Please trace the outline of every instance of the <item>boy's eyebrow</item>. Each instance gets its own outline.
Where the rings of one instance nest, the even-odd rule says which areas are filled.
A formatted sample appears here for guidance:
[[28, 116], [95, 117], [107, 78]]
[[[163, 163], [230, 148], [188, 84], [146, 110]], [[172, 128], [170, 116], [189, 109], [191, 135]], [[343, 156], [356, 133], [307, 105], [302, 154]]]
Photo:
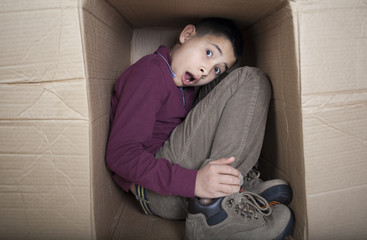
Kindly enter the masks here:
[[[220, 55], [223, 55], [223, 53], [221, 49], [217, 44], [213, 43], [210, 43], [219, 51]], [[227, 63], [223, 63], [225, 64], [225, 71], [229, 70], [228, 69], [228, 67]]]
[[223, 53], [221, 49], [217, 44], [213, 43], [210, 43], [219, 51], [220, 55], [223, 55]]

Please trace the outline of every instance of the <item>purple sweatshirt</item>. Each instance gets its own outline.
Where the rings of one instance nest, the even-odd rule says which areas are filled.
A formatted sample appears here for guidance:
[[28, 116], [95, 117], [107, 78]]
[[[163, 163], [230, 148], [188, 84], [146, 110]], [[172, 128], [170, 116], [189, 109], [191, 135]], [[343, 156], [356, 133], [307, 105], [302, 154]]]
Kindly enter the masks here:
[[[147, 55], [128, 68], [115, 83], [111, 107], [111, 128], [106, 153], [106, 161], [108, 166], [114, 174], [113, 178], [125, 191], [129, 191], [129, 186], [132, 182], [163, 195], [175, 195], [193, 198], [194, 194], [197, 170], [186, 169], [163, 158], [156, 159], [155, 154], [169, 136], [172, 130], [182, 122], [192, 107], [194, 98], [194, 88], [184, 87], [185, 97], [185, 107], [183, 101], [183, 92], [175, 85], [168, 65], [171, 61], [169, 48], [161, 46], [155, 54]], [[167, 64], [163, 58], [167, 59]]]

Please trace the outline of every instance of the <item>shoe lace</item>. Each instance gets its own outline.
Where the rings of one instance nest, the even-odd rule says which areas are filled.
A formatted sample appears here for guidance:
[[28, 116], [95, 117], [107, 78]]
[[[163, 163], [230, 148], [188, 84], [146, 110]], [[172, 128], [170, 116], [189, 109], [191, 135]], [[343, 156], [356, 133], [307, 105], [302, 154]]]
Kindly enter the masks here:
[[229, 208], [232, 208], [234, 205], [234, 211], [236, 215], [240, 215], [245, 218], [246, 217], [250, 219], [255, 218], [253, 219], [258, 219], [260, 215], [261, 216], [267, 216], [271, 215], [272, 210], [267, 201], [262, 197], [254, 193], [250, 192], [243, 192], [241, 197], [238, 203], [234, 198], [232, 198], [228, 199], [226, 203]]
[[260, 179], [260, 172], [258, 170], [252, 169], [248, 172], [248, 173], [246, 177], [246, 180], [249, 181], [253, 180]]
[[254, 169], [251, 169], [243, 179], [243, 184], [242, 184], [240, 192], [244, 191], [246, 187], [247, 188], [253, 186], [259, 182], [263, 182], [262, 181], [260, 178], [260, 172]]

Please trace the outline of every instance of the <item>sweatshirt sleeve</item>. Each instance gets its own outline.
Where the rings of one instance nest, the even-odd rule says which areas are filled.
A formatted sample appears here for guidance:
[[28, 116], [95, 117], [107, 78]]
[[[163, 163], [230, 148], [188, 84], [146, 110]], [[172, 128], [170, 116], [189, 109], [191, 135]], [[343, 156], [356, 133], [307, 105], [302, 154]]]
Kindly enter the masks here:
[[123, 77], [128, 80], [123, 83], [118, 83], [115, 88], [116, 100], [116, 109], [114, 113], [109, 139], [106, 152], [106, 161], [109, 168], [122, 179], [145, 187], [162, 195], [177, 195], [187, 197], [193, 197], [194, 193], [197, 170], [186, 169], [163, 158], [156, 159], [153, 154], [145, 150], [144, 145], [149, 143], [152, 137], [156, 116], [165, 97], [165, 91], [158, 79], [162, 78], [162, 73], [158, 66], [149, 66], [157, 69], [142, 69], [130, 71]]

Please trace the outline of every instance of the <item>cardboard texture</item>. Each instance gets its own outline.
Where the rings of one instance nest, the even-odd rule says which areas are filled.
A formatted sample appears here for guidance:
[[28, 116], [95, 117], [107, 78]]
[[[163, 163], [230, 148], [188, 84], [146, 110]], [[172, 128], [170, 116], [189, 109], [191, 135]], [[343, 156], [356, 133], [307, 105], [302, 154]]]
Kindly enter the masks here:
[[2, 0], [0, 6], [0, 239], [183, 239], [185, 221], [173, 221], [143, 215], [134, 199], [128, 194], [122, 192], [113, 182], [104, 162], [104, 156], [109, 127], [109, 109], [113, 83], [124, 70], [142, 56], [153, 51], [160, 45], [173, 45], [182, 26], [206, 16], [218, 16], [232, 18], [242, 27], [246, 41], [243, 64], [257, 66], [267, 74], [273, 87], [273, 95], [260, 163], [262, 178], [282, 178], [290, 182], [294, 195], [291, 205], [296, 217], [296, 225], [291, 239], [367, 239], [367, 231], [363, 223], [367, 217], [367, 177], [367, 147], [367, 80], [367, 7], [364, 0], [312, 0], [274, 1], [270, 0], [222, 1], [176, 1], [96, 0], [18, 1]]
[[25, 4], [20, 2], [2, 1], [0, 18], [1, 26], [1, 61], [1, 97], [0, 145], [1, 167], [0, 214], [1, 218], [0, 235], [1, 239], [52, 238], [66, 238], [71, 231], [75, 237], [90, 236], [91, 229], [90, 220], [90, 180], [89, 176], [88, 109], [81, 36], [74, 32], [81, 32], [78, 18], [77, 1], [39, 1], [34, 4]]
[[1, 1], [0, 6], [1, 38], [0, 111], [1, 118], [0, 125], [1, 138], [0, 156], [1, 160], [0, 187], [0, 239], [104, 239], [110, 234], [115, 214], [119, 208], [121, 196], [111, 179], [104, 163], [104, 152], [108, 129], [111, 86], [122, 70], [130, 64], [130, 49], [131, 29], [124, 21], [119, 13], [104, 1], [32, 1], [26, 3], [22, 1]]
[[[335, 3], [331, 1], [322, 1], [317, 5], [301, 5], [303, 10], [299, 12], [299, 20], [304, 23], [300, 26], [300, 62], [302, 98], [303, 126], [305, 167], [306, 171], [306, 196], [309, 224], [309, 237], [314, 239], [318, 238], [359, 239], [366, 238], [366, 229], [362, 220], [367, 218], [367, 203], [360, 201], [367, 196], [366, 177], [367, 165], [366, 130], [367, 124], [366, 89], [367, 63], [366, 59], [367, 47], [367, 12], [366, 4], [360, 1], [339, 1]], [[330, 217], [320, 212], [329, 213]], [[319, 21], [325, 23], [318, 26]], [[308, 34], [313, 29], [313, 34]]]

